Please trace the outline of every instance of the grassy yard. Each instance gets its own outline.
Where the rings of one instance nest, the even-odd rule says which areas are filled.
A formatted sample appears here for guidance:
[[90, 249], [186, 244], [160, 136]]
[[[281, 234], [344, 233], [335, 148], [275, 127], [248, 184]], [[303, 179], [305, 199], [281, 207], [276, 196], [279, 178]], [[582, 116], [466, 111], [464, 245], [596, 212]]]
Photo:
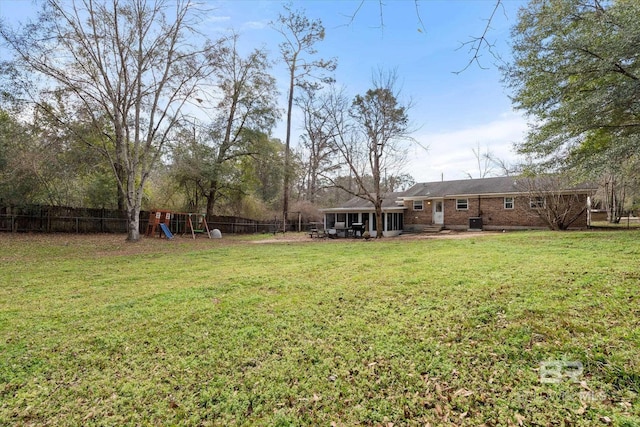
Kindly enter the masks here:
[[261, 237], [166, 241], [148, 239], [137, 244], [126, 244], [121, 236], [38, 236], [0, 234], [0, 425], [181, 425], [348, 426], [359, 425], [574, 426], [599, 425], [640, 426], [640, 231], [530, 232], [485, 235], [462, 239], [383, 239], [379, 241], [317, 240], [260, 243]]

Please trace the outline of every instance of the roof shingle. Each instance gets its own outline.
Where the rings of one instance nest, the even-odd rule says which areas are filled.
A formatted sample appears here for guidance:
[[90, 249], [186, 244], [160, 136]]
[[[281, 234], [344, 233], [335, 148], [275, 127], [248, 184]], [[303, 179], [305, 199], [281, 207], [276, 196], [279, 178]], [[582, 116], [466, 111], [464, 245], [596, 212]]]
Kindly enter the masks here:
[[[457, 196], [505, 195], [526, 193], [526, 186], [518, 180], [524, 179], [517, 176], [508, 176], [504, 177], [493, 177], [487, 178], [417, 183], [406, 191], [400, 192], [388, 193], [384, 197], [382, 206], [384, 210], [397, 209], [402, 209], [402, 199], [408, 200], [438, 198]], [[363, 210], [374, 210], [373, 204], [369, 201], [355, 196], [338, 208], [328, 209], [322, 209], [322, 211]], [[595, 191], [595, 186], [589, 183], [584, 183], [566, 189], [566, 191]]]
[[[410, 199], [419, 197], [428, 198], [439, 198], [455, 196], [474, 196], [492, 194], [507, 194], [526, 193], [527, 186], [522, 182], [518, 182], [524, 178], [517, 176], [508, 176], [504, 177], [496, 177], [435, 182], [419, 183], [407, 190], [402, 197]], [[593, 190], [594, 186], [588, 183], [585, 183], [564, 189], [568, 191], [587, 190]]]

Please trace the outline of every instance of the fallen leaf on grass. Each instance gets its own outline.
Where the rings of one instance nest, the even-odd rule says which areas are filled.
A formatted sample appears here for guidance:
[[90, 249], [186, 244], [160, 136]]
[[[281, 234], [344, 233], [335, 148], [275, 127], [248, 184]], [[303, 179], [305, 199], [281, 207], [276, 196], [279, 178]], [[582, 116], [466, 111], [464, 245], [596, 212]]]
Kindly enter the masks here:
[[525, 417], [518, 413], [516, 413], [514, 417], [516, 420], [519, 426], [523, 426], [524, 425]]
[[443, 411], [441, 406], [438, 404], [436, 404], [435, 407], [435, 411], [438, 416], [442, 416], [443, 415]]
[[463, 388], [461, 388], [454, 393], [454, 396], [461, 396], [466, 397], [470, 396], [474, 394], [473, 391], [467, 390]]

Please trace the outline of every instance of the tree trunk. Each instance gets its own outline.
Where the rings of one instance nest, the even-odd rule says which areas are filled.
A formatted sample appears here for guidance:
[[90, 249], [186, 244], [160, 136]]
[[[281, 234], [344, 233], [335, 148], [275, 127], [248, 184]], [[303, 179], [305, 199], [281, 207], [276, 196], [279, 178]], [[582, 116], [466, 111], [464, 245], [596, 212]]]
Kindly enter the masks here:
[[136, 242], [140, 240], [140, 233], [139, 229], [140, 221], [140, 212], [141, 208], [143, 191], [146, 180], [144, 174], [138, 183], [137, 181], [135, 171], [128, 171], [126, 184], [127, 184], [126, 204], [127, 212], [127, 241], [132, 242]]
[[206, 213], [207, 217], [211, 217], [214, 216], [214, 210], [216, 198], [217, 189], [218, 185], [217, 186], [217, 181], [210, 181], [210, 187], [208, 192], [205, 196], [207, 200]]
[[382, 211], [381, 202], [377, 202], [375, 205], [376, 223], [376, 239], [382, 238], [383, 236], [383, 232], [384, 228]]
[[[119, 185], [116, 185], [117, 197], [117, 209], [122, 212], [126, 212], [126, 203], [125, 199], [126, 199], [124, 192]], [[114, 168], [116, 172], [117, 177], [117, 181], [122, 182], [126, 182], [126, 177], [124, 169], [120, 163], [115, 163]]]
[[139, 218], [140, 214], [140, 205], [136, 206], [132, 206], [127, 208], [127, 226], [128, 230], [127, 235], [127, 241], [133, 242], [137, 242], [140, 238], [140, 234], [139, 230], [140, 220]]
[[210, 217], [214, 215], [214, 198], [213, 191], [210, 191], [208, 195], [205, 197], [207, 198], [206, 213], [207, 217]]
[[294, 55], [293, 64], [290, 70], [290, 76], [288, 100], [286, 130], [284, 172], [283, 204], [283, 232], [286, 232], [287, 222], [288, 218], [289, 200], [290, 174], [290, 150], [291, 128], [292, 113], [294, 93], [296, 58]]

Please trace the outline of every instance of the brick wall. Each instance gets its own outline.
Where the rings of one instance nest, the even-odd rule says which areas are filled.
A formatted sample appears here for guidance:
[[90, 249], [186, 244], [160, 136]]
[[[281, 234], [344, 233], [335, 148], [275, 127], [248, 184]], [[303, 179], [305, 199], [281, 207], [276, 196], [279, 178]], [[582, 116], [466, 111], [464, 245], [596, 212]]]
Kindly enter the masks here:
[[444, 204], [444, 217], [445, 227], [450, 228], [461, 228], [465, 229], [468, 228], [470, 217], [475, 217], [482, 216], [479, 210], [479, 206], [483, 207], [483, 203], [478, 203], [478, 198], [468, 198], [468, 209], [464, 210], [457, 210], [456, 205], [457, 204], [456, 199], [445, 199]]
[[[479, 198], [475, 197], [468, 198], [468, 210], [456, 210], [456, 199], [444, 199], [444, 224], [446, 228], [455, 229], [467, 229], [469, 225], [469, 218], [481, 216], [484, 229], [543, 228], [547, 227], [546, 223], [529, 206], [529, 197], [514, 197], [514, 209], [504, 209], [504, 197]], [[432, 224], [432, 203], [424, 202], [422, 211], [413, 211], [413, 202], [405, 200], [405, 230], [418, 229], [422, 226]], [[587, 226], [586, 212], [572, 224], [570, 228], [583, 228]], [[586, 204], [586, 195], [580, 195], [580, 203], [576, 203], [572, 215], [580, 211]]]
[[529, 197], [514, 197], [514, 209], [504, 209], [504, 197], [493, 198], [481, 199], [481, 208], [483, 212], [483, 227], [487, 229], [499, 228], [524, 227], [547, 227], [545, 223], [529, 206]]
[[404, 216], [404, 226], [405, 230], [411, 230], [420, 231], [422, 227], [432, 224], [432, 202], [428, 201], [423, 201], [423, 210], [413, 210], [413, 201], [405, 201], [404, 204], [406, 208]]

